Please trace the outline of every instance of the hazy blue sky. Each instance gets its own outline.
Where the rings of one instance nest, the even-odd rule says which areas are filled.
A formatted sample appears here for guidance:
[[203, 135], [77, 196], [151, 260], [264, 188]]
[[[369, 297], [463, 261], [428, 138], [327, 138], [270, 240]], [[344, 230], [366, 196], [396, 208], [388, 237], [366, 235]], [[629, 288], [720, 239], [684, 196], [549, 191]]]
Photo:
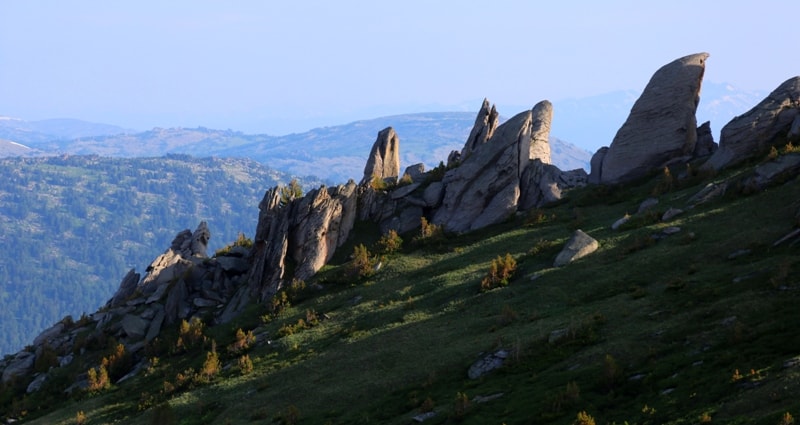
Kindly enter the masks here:
[[729, 83], [740, 88], [768, 92], [800, 70], [796, 32], [800, 3], [796, 1], [575, 1], [281, 1], [67, 1], [3, 0], [0, 6], [0, 115], [34, 119], [69, 117], [141, 129], [176, 126], [195, 126], [279, 134], [395, 113], [458, 109], [476, 111], [483, 96], [496, 103], [502, 114], [514, 114], [503, 105], [532, 105], [543, 99], [555, 100], [599, 94], [620, 89], [641, 90], [657, 68], [681, 56], [702, 51], [710, 52], [705, 81]]

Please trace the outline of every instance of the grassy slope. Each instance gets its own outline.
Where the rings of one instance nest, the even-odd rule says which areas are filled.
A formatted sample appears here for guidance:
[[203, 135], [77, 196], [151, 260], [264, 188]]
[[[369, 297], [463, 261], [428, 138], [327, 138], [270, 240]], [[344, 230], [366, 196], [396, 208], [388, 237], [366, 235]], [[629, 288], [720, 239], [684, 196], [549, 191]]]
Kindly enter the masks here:
[[[578, 411], [586, 411], [600, 423], [696, 423], [706, 414], [716, 423], [777, 423], [785, 412], [800, 413], [800, 368], [782, 368], [784, 361], [800, 353], [797, 280], [800, 264], [795, 247], [771, 245], [796, 225], [800, 184], [797, 180], [748, 197], [735, 195], [689, 210], [669, 224], [681, 227], [681, 232], [651, 245], [645, 243], [647, 236], [668, 225], [657, 222], [616, 232], [608, 228], [622, 214], [633, 213], [655, 183], [598, 196], [589, 190], [573, 194], [572, 200], [543, 211], [545, 221], [527, 226], [522, 218], [475, 233], [418, 248], [407, 242], [403, 252], [390, 256], [377, 276], [358, 283], [341, 283], [339, 260], [317, 275], [324, 289], [262, 326], [255, 308], [234, 324], [207, 331], [224, 348], [238, 326], [268, 331], [274, 340], [250, 351], [256, 371], [241, 377], [235, 366], [222, 372], [213, 382], [167, 398], [170, 407], [138, 411], [143, 392], [155, 394], [180, 371], [203, 362], [204, 349], [182, 356], [163, 356], [156, 371], [97, 395], [63, 402], [56, 410], [30, 423], [71, 424], [81, 409], [92, 423], [153, 423], [157, 411], [179, 423], [291, 423], [295, 413], [301, 423], [409, 423], [427, 398], [439, 414], [425, 424], [456, 423], [455, 396], [463, 392], [470, 398], [502, 393], [501, 397], [485, 403], [472, 402], [461, 421], [476, 424], [572, 423]], [[549, 267], [560, 246], [578, 226], [600, 241], [599, 252], [557, 270]], [[479, 294], [478, 286], [492, 259], [509, 251], [519, 262], [519, 270], [508, 287]], [[481, 353], [505, 347], [512, 354], [503, 368], [474, 381], [465, 372]], [[310, 309], [330, 317], [313, 328], [275, 339], [280, 326], [296, 323]], [[701, 185], [660, 195], [659, 213], [671, 206], [685, 208], [685, 202]], [[548, 344], [551, 331], [568, 328], [567, 338]], [[728, 260], [729, 253], [748, 247], [750, 254]], [[235, 358], [223, 354], [223, 364], [235, 363]], [[744, 377], [732, 383], [737, 368]]]

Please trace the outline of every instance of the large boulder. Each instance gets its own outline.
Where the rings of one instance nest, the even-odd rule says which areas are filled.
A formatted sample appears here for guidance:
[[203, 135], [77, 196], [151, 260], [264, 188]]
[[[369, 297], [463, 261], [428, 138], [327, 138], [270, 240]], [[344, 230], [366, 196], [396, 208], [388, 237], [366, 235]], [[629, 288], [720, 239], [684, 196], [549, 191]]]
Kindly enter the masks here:
[[570, 238], [557, 256], [554, 262], [554, 267], [560, 267], [591, 254], [599, 248], [599, 242], [581, 230], [580, 229], [575, 231], [571, 238]]
[[375, 178], [397, 180], [400, 172], [399, 139], [395, 131], [392, 127], [387, 127], [379, 132], [376, 140], [372, 148], [365, 167], [364, 174], [361, 184], [368, 184]]
[[717, 150], [718, 146], [714, 140], [709, 121], [707, 121], [697, 128], [697, 139], [693, 155], [694, 158], [701, 158], [710, 156]]
[[698, 53], [678, 59], [660, 68], [653, 76], [632, 108], [629, 116], [617, 133], [603, 159], [598, 171], [600, 184], [616, 184], [642, 177], [652, 170], [681, 157], [690, 157], [694, 151], [697, 138], [697, 130], [695, 114], [697, 108], [706, 59], [709, 55], [705, 53]]
[[796, 76], [784, 82], [756, 106], [744, 114], [736, 117], [722, 128], [720, 138], [719, 147], [712, 157], [707, 161], [704, 167], [717, 170], [734, 165], [754, 156], [765, 153], [773, 145], [784, 143], [794, 137], [791, 133], [793, 125], [800, 119], [800, 76]]
[[461, 165], [447, 172], [443, 180], [445, 191], [442, 203], [432, 219], [434, 223], [442, 225], [445, 230], [453, 232], [464, 232], [477, 229], [503, 221], [515, 212], [520, 194], [520, 177], [529, 160], [532, 124], [532, 111], [525, 111], [515, 116], [496, 128], [487, 142], [476, 145], [474, 150], [466, 159], [462, 158]]

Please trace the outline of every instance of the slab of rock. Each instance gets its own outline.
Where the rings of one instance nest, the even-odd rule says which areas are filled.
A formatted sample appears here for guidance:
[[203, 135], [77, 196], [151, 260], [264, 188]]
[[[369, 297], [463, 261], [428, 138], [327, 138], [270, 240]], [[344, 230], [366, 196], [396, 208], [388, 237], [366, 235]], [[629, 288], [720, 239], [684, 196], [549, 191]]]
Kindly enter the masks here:
[[692, 157], [696, 158], [707, 157], [711, 155], [717, 150], [718, 146], [714, 140], [709, 121], [707, 121], [697, 128], [697, 139]]
[[165, 319], [165, 313], [163, 307], [156, 312], [154, 317], [150, 323], [148, 330], [145, 336], [145, 341], [149, 343], [157, 337], [160, 333], [161, 328], [163, 323]]
[[744, 114], [736, 117], [722, 128], [721, 133], [719, 147], [712, 157], [705, 163], [703, 167], [717, 170], [734, 165], [754, 156], [765, 154], [769, 147], [777, 143], [785, 141], [792, 128], [793, 124], [800, 114], [800, 76], [796, 76], [784, 82], [756, 106]]
[[688, 200], [687, 203], [691, 205], [699, 205], [721, 197], [726, 193], [728, 186], [728, 182], [722, 182], [720, 183], [709, 183], [702, 189]]
[[630, 215], [626, 215], [617, 220], [611, 225], [611, 229], [613, 230], [617, 230], [630, 220]]
[[136, 273], [132, 267], [122, 280], [118, 289], [106, 305], [109, 307], [115, 307], [121, 305], [135, 293], [140, 279], [140, 274]]
[[1, 379], [2, 383], [6, 383], [15, 378], [24, 376], [30, 373], [33, 369], [35, 358], [34, 353], [23, 351], [16, 354], [14, 358], [10, 362], [3, 371]]
[[800, 154], [794, 153], [779, 156], [768, 162], [758, 165], [754, 170], [751, 176], [744, 179], [744, 186], [760, 190], [772, 184], [777, 181], [784, 181], [800, 174]]
[[392, 191], [390, 194], [391, 199], [395, 200], [403, 198], [410, 194], [420, 186], [420, 183], [412, 183], [398, 188]]
[[567, 242], [562, 250], [557, 256], [554, 262], [554, 267], [561, 267], [571, 262], [584, 257], [596, 251], [599, 247], [599, 242], [581, 230], [580, 229], [575, 231], [571, 238]]
[[400, 172], [399, 139], [395, 131], [392, 127], [387, 127], [379, 132], [376, 140], [374, 143], [366, 164], [361, 184], [368, 184], [376, 177], [384, 180], [391, 179], [397, 180]]
[[48, 343], [63, 332], [65, 327], [63, 323], [60, 322], [45, 330], [36, 337], [33, 342], [33, 347], [38, 347], [46, 343]]
[[281, 194], [280, 187], [275, 187], [268, 190], [259, 205], [259, 215], [254, 240], [252, 263], [248, 276], [248, 284], [249, 292], [257, 301], [262, 302], [270, 299], [278, 292], [285, 273], [285, 261], [288, 248], [288, 236], [290, 220], [291, 204], [294, 199], [292, 194], [289, 199], [283, 199]]
[[440, 205], [444, 191], [444, 186], [442, 182], [433, 182], [427, 187], [426, 187], [423, 193], [423, 199], [426, 205], [426, 206], [433, 207]]
[[640, 204], [636, 214], [640, 214], [649, 210], [656, 206], [659, 202], [657, 198], [647, 198]]
[[47, 380], [48, 376], [46, 373], [39, 373], [34, 379], [28, 386], [25, 392], [29, 394], [39, 391], [46, 380]]
[[499, 350], [483, 357], [472, 364], [468, 371], [468, 375], [469, 379], [476, 379], [488, 373], [493, 370], [501, 367], [508, 356], [508, 352], [505, 350]]
[[346, 185], [341, 185], [330, 190], [324, 187], [311, 192], [303, 198], [294, 202], [292, 206], [292, 221], [290, 226], [288, 252], [296, 263], [295, 274], [296, 279], [306, 280], [312, 276], [331, 259], [336, 249], [344, 243], [353, 227], [356, 216], [356, 184], [351, 181]]
[[529, 110], [513, 117], [496, 129], [488, 141], [477, 146], [474, 152], [457, 167], [447, 172], [443, 180], [445, 191], [442, 203], [433, 218], [433, 222], [443, 226], [447, 232], [464, 232], [485, 227], [505, 220], [517, 211], [520, 189], [520, 177], [529, 160], [531, 136], [532, 114]]
[[123, 317], [121, 321], [122, 328], [128, 337], [132, 340], [139, 340], [145, 336], [150, 322], [136, 315], [128, 314]]
[[689, 157], [694, 153], [697, 136], [697, 128], [695, 114], [699, 99], [700, 89], [708, 53], [698, 53], [678, 59], [660, 68], [653, 76], [641, 95], [632, 108], [629, 117], [617, 133], [602, 161], [599, 171], [599, 181], [603, 184], [617, 184], [638, 178], [676, 158], [685, 156]]
[[220, 266], [224, 270], [233, 274], [241, 274], [247, 272], [250, 266], [248, 262], [244, 259], [240, 257], [224, 256], [216, 257], [216, 261]]
[[407, 175], [411, 178], [412, 182], [419, 183], [423, 182], [425, 179], [425, 166], [423, 163], [419, 163], [410, 166], [406, 168], [405, 173], [404, 171], [403, 176]]
[[601, 180], [602, 168], [603, 161], [609, 149], [609, 148], [605, 146], [598, 149], [592, 157], [590, 161], [590, 168], [591, 168], [588, 180], [589, 184], [601, 184]]
[[671, 207], [663, 214], [661, 220], [664, 221], [668, 221], [679, 215], [684, 213], [685, 212], [681, 209]]

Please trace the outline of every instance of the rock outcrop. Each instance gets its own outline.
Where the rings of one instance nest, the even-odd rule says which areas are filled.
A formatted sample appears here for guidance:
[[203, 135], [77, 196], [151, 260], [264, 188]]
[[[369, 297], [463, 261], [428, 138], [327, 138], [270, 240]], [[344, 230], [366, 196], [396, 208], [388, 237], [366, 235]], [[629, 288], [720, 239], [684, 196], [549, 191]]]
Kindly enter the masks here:
[[479, 146], [487, 142], [493, 136], [494, 132], [498, 126], [499, 119], [499, 115], [494, 105], [490, 105], [489, 99], [484, 99], [482, 106], [478, 113], [473, 127], [469, 135], [465, 144], [457, 158], [453, 157], [455, 152], [448, 157], [448, 166], [464, 160], [470, 156]]
[[678, 59], [660, 68], [653, 76], [640, 97], [635, 103], [628, 118], [616, 135], [604, 156], [598, 170], [592, 169], [593, 180], [605, 184], [615, 184], [632, 180], [645, 175], [652, 170], [678, 158], [691, 156], [694, 151], [697, 138], [697, 130], [695, 114], [697, 108], [706, 59], [709, 55], [705, 53], [698, 53]]
[[709, 121], [707, 121], [697, 128], [697, 139], [692, 157], [695, 158], [701, 158], [710, 156], [717, 150], [718, 146], [714, 140]]
[[583, 169], [579, 169], [568, 171], [562, 171], [552, 164], [545, 163], [538, 159], [533, 159], [525, 169], [521, 178], [521, 193], [518, 206], [520, 210], [525, 210], [538, 207], [561, 199], [563, 193], [569, 189], [586, 185], [589, 177]]
[[496, 129], [485, 143], [478, 144], [469, 156], [461, 162], [459, 166], [447, 172], [443, 180], [445, 191], [442, 205], [435, 214], [433, 218], [434, 223], [444, 226], [445, 230], [453, 232], [464, 232], [484, 227], [504, 220], [516, 211], [520, 193], [520, 179], [523, 170], [529, 161], [532, 124], [532, 111], [525, 111], [513, 117]]
[[395, 131], [392, 127], [388, 127], [378, 133], [376, 142], [374, 143], [366, 164], [361, 184], [367, 184], [376, 178], [392, 181], [396, 181], [399, 176], [400, 170], [399, 147], [399, 139]]
[[719, 147], [712, 157], [706, 163], [704, 167], [717, 170], [737, 164], [747, 159], [760, 154], [765, 154], [771, 146], [783, 144], [794, 138], [792, 130], [796, 126], [800, 126], [800, 76], [796, 76], [784, 82], [756, 106], [744, 114], [733, 119], [721, 129]]
[[551, 102], [544, 100], [535, 105], [532, 111], [532, 121], [530, 151], [529, 158], [532, 160], [537, 159], [546, 164], [551, 164], [551, 150], [549, 140], [553, 110]]
[[[334, 188], [321, 187], [310, 192], [302, 198], [297, 198], [278, 187], [268, 190], [259, 206], [260, 212], [253, 249], [252, 262], [248, 279], [251, 295], [262, 301], [268, 300], [281, 289], [286, 279], [295, 278], [302, 280], [308, 279], [330, 260], [336, 249], [344, 243], [353, 227], [357, 216], [357, 185], [352, 181]], [[286, 276], [286, 258], [291, 258], [296, 266], [293, 276]]]

